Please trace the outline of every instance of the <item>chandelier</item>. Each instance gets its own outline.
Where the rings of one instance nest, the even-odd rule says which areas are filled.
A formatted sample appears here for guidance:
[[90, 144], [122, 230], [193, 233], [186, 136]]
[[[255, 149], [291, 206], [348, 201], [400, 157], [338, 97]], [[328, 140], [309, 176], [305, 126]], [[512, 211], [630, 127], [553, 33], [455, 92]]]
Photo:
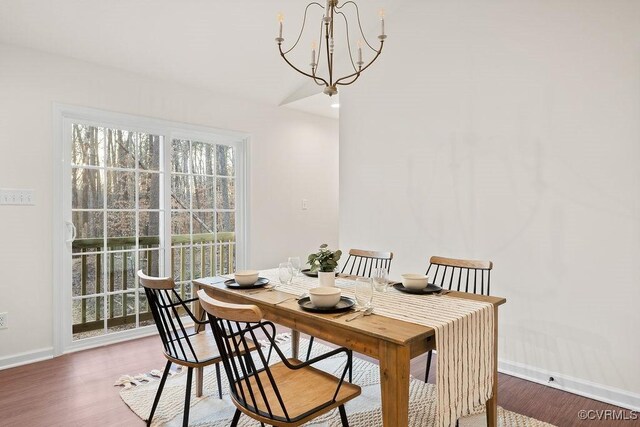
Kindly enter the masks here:
[[[384, 26], [384, 11], [380, 10], [380, 23], [379, 46], [377, 50], [367, 40], [363, 32], [357, 4], [353, 1], [348, 1], [338, 7], [338, 0], [327, 0], [324, 8], [319, 2], [311, 2], [306, 6], [301, 29], [296, 41], [289, 50], [283, 50], [283, 17], [281, 13], [278, 17], [279, 23], [279, 35], [276, 39], [281, 56], [288, 65], [298, 72], [312, 79], [317, 84], [324, 87], [323, 93], [332, 96], [338, 93], [338, 86], [352, 84], [360, 77], [361, 73], [369, 67], [381, 54], [386, 36]], [[307, 16], [310, 8], [316, 6], [323, 10], [323, 16], [320, 25], [319, 38], [312, 43], [310, 69], [307, 73], [292, 63], [287, 56], [291, 52], [297, 47], [303, 36], [306, 24]], [[334, 70], [334, 52], [336, 44], [340, 44], [342, 41], [346, 41], [345, 47], [348, 52], [348, 57], [352, 70], [342, 77], [337, 77]], [[360, 37], [355, 46], [352, 43], [349, 27], [349, 22], [345, 13], [348, 7], [352, 7], [355, 12], [356, 28]], [[363, 58], [363, 47], [368, 47], [373, 53], [372, 59], [365, 65]], [[334, 30], [336, 26], [344, 29], [344, 35], [338, 30], [337, 35], [345, 38], [340, 40], [334, 39]], [[357, 52], [356, 56], [358, 60], [354, 61], [354, 51]], [[320, 67], [324, 72], [320, 75]]]

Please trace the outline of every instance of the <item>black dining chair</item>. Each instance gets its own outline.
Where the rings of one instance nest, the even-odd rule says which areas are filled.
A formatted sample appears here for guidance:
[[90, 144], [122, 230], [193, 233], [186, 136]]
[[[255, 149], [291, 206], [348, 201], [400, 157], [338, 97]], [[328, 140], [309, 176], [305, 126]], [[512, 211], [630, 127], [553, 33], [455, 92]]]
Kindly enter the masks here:
[[[445, 289], [484, 295], [490, 295], [490, 285], [491, 271], [494, 264], [490, 261], [479, 261], [448, 258], [437, 256], [432, 256], [426, 274], [429, 278], [430, 282]], [[425, 376], [425, 381], [427, 383], [432, 360], [432, 349], [427, 353], [427, 360]]]
[[371, 277], [373, 270], [377, 268], [385, 268], [389, 272], [391, 266], [391, 262], [393, 258], [393, 252], [388, 252], [372, 251], [356, 249], [350, 249], [348, 258], [341, 271], [341, 274], [345, 274], [366, 277]]
[[[148, 427], [151, 423], [161, 396], [168, 374], [173, 363], [183, 366], [187, 368], [187, 377], [183, 419], [183, 426], [188, 426], [191, 391], [194, 368], [201, 368], [215, 364], [218, 392], [219, 397], [222, 398], [222, 389], [219, 363], [221, 359], [215, 340], [211, 331], [198, 332], [200, 326], [204, 326], [208, 323], [205, 318], [197, 319], [189, 308], [189, 303], [197, 301], [198, 297], [183, 301], [175, 289], [175, 284], [172, 278], [160, 278], [147, 276], [141, 269], [138, 273], [139, 280], [145, 291], [149, 306], [161, 339], [167, 361], [147, 422]], [[183, 321], [183, 315], [193, 322], [196, 330], [189, 333]], [[252, 341], [247, 348], [247, 352], [256, 348]], [[202, 378], [197, 378], [198, 385], [202, 385]], [[199, 374], [204, 370], [198, 369]]]
[[[237, 408], [230, 426], [236, 426], [242, 413], [264, 424], [276, 426], [298, 426], [338, 407], [343, 427], [349, 425], [344, 406], [346, 402], [360, 395], [361, 390], [359, 386], [347, 382], [345, 378], [352, 356], [352, 351], [342, 347], [333, 350], [305, 362], [291, 358], [287, 358], [278, 346], [275, 339], [276, 332], [274, 323], [263, 320], [261, 309], [254, 305], [243, 305], [221, 302], [207, 295], [203, 289], [198, 294], [202, 306], [208, 316], [229, 383], [232, 402]], [[339, 378], [314, 367], [316, 363], [341, 353], [345, 353], [348, 362], [343, 369]], [[235, 358], [230, 355], [248, 352], [248, 343], [257, 342], [258, 334], [267, 338], [269, 344], [257, 348], [253, 358]], [[280, 360], [276, 363], [270, 363], [274, 353]]]

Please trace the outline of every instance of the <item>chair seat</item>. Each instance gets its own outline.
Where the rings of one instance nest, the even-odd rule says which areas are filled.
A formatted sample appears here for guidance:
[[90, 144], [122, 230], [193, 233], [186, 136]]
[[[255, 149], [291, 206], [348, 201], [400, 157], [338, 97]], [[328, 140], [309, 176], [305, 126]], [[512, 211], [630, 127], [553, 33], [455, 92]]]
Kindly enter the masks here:
[[[270, 366], [271, 372], [273, 376], [291, 419], [296, 419], [323, 403], [331, 401], [339, 382], [339, 378], [323, 371], [309, 366], [296, 370], [290, 369], [282, 362]], [[277, 422], [271, 419], [265, 418], [261, 421], [277, 426], [294, 426], [299, 425], [348, 401], [361, 394], [361, 387], [344, 381], [336, 398], [336, 402], [295, 422]], [[262, 371], [258, 375], [274, 416], [286, 419], [266, 372]], [[268, 414], [267, 406], [261, 396], [256, 396], [258, 409]], [[234, 399], [234, 402], [239, 409], [255, 418], [255, 413], [249, 412]], [[256, 378], [253, 376], [249, 378], [254, 390], [258, 389]], [[288, 359], [290, 363], [295, 365], [303, 363], [296, 359]]]
[[[206, 332], [200, 332], [196, 334], [181, 338], [179, 340], [173, 341], [173, 345], [178, 349], [182, 347], [187, 355], [187, 357], [177, 357], [172, 350], [171, 344], [169, 344], [170, 352], [165, 352], [165, 356], [173, 362], [181, 365], [195, 367], [204, 367], [221, 361], [220, 354], [213, 335], [210, 329], [207, 329]], [[248, 351], [254, 351], [256, 346], [253, 341], [247, 340]], [[191, 343], [195, 357], [191, 351], [188, 343], [187, 338]]]

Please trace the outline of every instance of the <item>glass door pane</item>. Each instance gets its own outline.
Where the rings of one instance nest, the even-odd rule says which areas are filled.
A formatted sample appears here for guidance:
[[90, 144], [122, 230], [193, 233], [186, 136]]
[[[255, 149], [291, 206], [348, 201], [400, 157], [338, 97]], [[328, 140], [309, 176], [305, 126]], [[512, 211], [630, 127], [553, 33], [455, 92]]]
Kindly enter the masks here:
[[141, 268], [157, 276], [162, 263], [161, 234], [164, 212], [161, 208], [162, 182], [161, 158], [162, 140], [160, 136], [114, 128], [87, 125], [76, 123], [72, 125], [72, 163], [71, 168], [72, 218], [78, 234], [72, 245], [72, 297], [73, 341], [136, 328], [149, 323], [151, 316], [137, 282], [136, 271]]
[[191, 297], [191, 279], [229, 273], [235, 270], [235, 212], [236, 198], [234, 182], [235, 178], [235, 149], [231, 146], [187, 139], [173, 139], [171, 145], [171, 232], [171, 273], [176, 282], [177, 292], [184, 297]]

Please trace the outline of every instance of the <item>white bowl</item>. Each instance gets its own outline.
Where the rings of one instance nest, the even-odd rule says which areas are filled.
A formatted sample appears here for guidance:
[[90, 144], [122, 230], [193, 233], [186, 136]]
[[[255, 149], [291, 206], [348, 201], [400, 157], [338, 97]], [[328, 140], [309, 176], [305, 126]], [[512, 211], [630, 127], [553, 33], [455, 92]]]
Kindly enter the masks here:
[[249, 286], [255, 284], [258, 280], [259, 272], [254, 270], [246, 270], [244, 271], [237, 271], [234, 275], [235, 280], [239, 285], [244, 286]]
[[340, 300], [341, 294], [341, 289], [336, 287], [317, 287], [309, 290], [310, 299], [312, 303], [315, 307], [324, 308], [330, 308], [336, 306]]
[[402, 283], [405, 288], [412, 289], [425, 289], [428, 285], [428, 276], [421, 274], [402, 274]]

